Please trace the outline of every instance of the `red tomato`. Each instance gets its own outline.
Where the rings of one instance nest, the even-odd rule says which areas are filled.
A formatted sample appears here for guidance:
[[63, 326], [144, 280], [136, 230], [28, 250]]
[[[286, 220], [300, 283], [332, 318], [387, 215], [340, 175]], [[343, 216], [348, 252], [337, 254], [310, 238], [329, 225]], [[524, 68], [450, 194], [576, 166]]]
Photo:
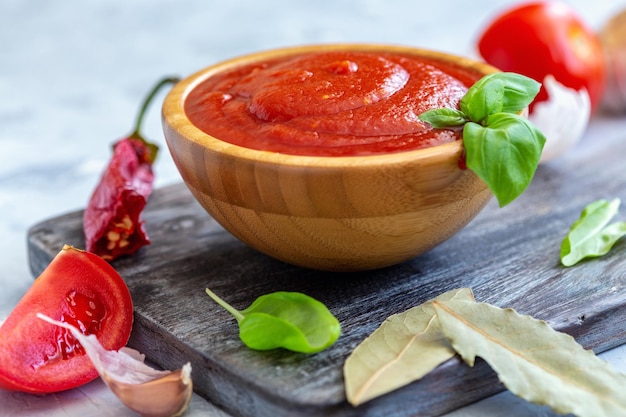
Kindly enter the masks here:
[[127, 343], [131, 331], [133, 316], [133, 306], [128, 288], [120, 276], [108, 263], [98, 256], [66, 245], [36, 280], [0, 328], [0, 388], [33, 393], [48, 393], [74, 388], [96, 378], [98, 374], [82, 347], [69, 331], [46, 322], [36, 317], [36, 313], [42, 313], [54, 319], [72, 324], [87, 334], [94, 334], [106, 349], [119, 349]]
[[[589, 94], [592, 112], [598, 106], [603, 94], [605, 79], [605, 67], [602, 46], [596, 34], [590, 29], [585, 24], [569, 6], [563, 3], [554, 1], [525, 3], [508, 11], [496, 18], [486, 29], [479, 39], [477, 48], [486, 62], [504, 71], [516, 72], [542, 82], [546, 75], [551, 74], [564, 86], [578, 90], [585, 88]], [[543, 88], [535, 101], [544, 101], [548, 96]]]

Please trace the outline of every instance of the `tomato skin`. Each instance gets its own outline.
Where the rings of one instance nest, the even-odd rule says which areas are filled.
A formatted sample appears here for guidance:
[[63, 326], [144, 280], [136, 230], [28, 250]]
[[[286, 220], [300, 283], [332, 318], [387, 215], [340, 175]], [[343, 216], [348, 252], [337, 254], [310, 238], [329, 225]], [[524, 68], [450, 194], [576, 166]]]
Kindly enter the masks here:
[[50, 393], [74, 388], [95, 379], [98, 374], [90, 360], [78, 342], [64, 329], [52, 325], [36, 317], [37, 312], [55, 319], [77, 325], [85, 333], [95, 334], [104, 348], [117, 350], [126, 345], [132, 328], [133, 306], [129, 290], [122, 278], [108, 263], [98, 256], [66, 245], [36, 280], [0, 328], [0, 388], [31, 393]]
[[[504, 71], [516, 72], [530, 77], [541, 83], [545, 76], [551, 74], [555, 76], [556, 80], [567, 87], [579, 90], [585, 87], [589, 94], [592, 112], [598, 107], [604, 91], [605, 77], [605, 64], [602, 46], [598, 37], [568, 5], [556, 1], [526, 3], [506, 11], [490, 23], [478, 40], [478, 48], [481, 55], [488, 63]], [[543, 88], [535, 102], [546, 100], [548, 96]]]

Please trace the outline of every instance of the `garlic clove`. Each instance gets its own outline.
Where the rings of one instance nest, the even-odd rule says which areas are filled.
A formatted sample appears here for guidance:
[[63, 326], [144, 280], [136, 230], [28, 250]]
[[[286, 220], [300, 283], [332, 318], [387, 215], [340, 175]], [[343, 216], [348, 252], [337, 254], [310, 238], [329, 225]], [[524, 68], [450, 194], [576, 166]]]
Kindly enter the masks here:
[[546, 141], [541, 158], [540, 163], [549, 161], [563, 154], [581, 140], [586, 130], [589, 122], [591, 109], [589, 95], [585, 89], [577, 90], [566, 87], [555, 79], [551, 74], [544, 78], [543, 84], [548, 94], [548, 100], [536, 103], [528, 118], [545, 135]]
[[52, 319], [40, 313], [36, 315], [41, 319], [69, 330], [72, 334], [81, 344], [105, 383], [118, 398], [130, 409], [145, 417], [174, 417], [182, 415], [186, 410], [190, 401], [193, 390], [191, 375], [191, 366], [188, 362], [181, 369], [174, 371], [166, 371], [156, 370], [143, 363], [146, 356], [133, 349], [125, 347], [118, 351], [106, 350], [98, 341], [95, 335], [85, 335], [72, 325]]
[[186, 410], [192, 395], [191, 367], [188, 362], [183, 368], [151, 381], [138, 384], [125, 383], [110, 377], [105, 373], [100, 376], [114, 394], [130, 409], [146, 417], [156, 417], [181, 416]]

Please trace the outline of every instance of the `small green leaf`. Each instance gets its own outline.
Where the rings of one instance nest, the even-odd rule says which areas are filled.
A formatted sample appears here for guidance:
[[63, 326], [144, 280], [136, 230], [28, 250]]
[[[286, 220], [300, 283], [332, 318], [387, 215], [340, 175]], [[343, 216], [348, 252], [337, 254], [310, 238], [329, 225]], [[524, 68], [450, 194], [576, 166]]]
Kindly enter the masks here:
[[479, 176], [487, 185], [498, 200], [501, 207], [506, 205], [522, 194], [530, 183], [538, 165], [542, 150], [546, 140], [542, 133], [526, 119], [516, 114], [510, 113], [498, 113], [488, 117], [484, 126], [470, 122], [464, 126], [463, 137], [466, 154], [467, 166]]
[[235, 317], [239, 325], [241, 340], [249, 347], [256, 350], [268, 350], [278, 348], [284, 348], [292, 351], [304, 353], [315, 353], [330, 347], [338, 338], [341, 332], [341, 325], [324, 304], [304, 294], [296, 292], [277, 292], [260, 296], [247, 309], [239, 311], [235, 309], [207, 288], [206, 293]]
[[584, 208], [579, 219], [573, 223], [568, 234], [563, 241], [561, 247], [561, 263], [567, 267], [574, 265], [583, 259], [591, 257], [598, 257], [604, 255], [610, 251], [613, 246], [621, 237], [626, 236], [626, 222], [619, 222], [606, 226], [617, 213], [621, 202], [618, 198], [611, 201], [603, 200], [595, 201]]
[[442, 108], [440, 109], [435, 109], [422, 113], [419, 117], [419, 119], [430, 124], [435, 128], [439, 128], [461, 126], [465, 124], [468, 120], [464, 113], [456, 109]]
[[504, 82], [495, 77], [496, 73], [481, 79], [469, 89], [460, 102], [460, 109], [470, 120], [476, 123], [482, 124], [487, 117], [492, 114], [501, 112], [503, 107], [505, 87]]
[[533, 79], [516, 73], [506, 72], [494, 74], [494, 75], [503, 80], [505, 85], [504, 99], [502, 107], [502, 112], [509, 113], [518, 113], [530, 105], [540, 91], [541, 84]]
[[518, 74], [510, 72], [500, 72], [487, 75], [474, 84], [467, 92], [460, 102], [461, 111], [467, 115], [471, 121], [482, 124], [489, 115], [502, 112], [507, 113], [518, 113], [528, 106], [534, 99], [539, 91], [541, 84], [531, 78]]

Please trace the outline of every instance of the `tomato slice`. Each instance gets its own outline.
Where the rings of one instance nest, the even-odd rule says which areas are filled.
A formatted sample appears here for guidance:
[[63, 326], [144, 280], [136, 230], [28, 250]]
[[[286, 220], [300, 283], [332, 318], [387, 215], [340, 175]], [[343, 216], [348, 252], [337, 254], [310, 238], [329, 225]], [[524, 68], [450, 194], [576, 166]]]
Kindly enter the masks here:
[[0, 388], [35, 393], [49, 393], [75, 388], [94, 379], [99, 375], [79, 342], [65, 329], [52, 325], [36, 317], [36, 313], [42, 313], [56, 320], [66, 322], [79, 328], [85, 334], [94, 334], [106, 349], [117, 350], [126, 345], [131, 333], [133, 318], [133, 305], [128, 287], [115, 269], [99, 256], [66, 245], [36, 280], [0, 328]]
[[[540, 1], [520, 4], [506, 11], [490, 22], [479, 37], [477, 46], [482, 57], [490, 64], [504, 71], [516, 72], [532, 78], [539, 82], [543, 82], [546, 75], [553, 75], [557, 81], [567, 87], [578, 90], [585, 88], [589, 94], [592, 111], [597, 108], [604, 92], [605, 74], [605, 65], [603, 51], [599, 38], [574, 11], [568, 4], [557, 1]], [[547, 100], [547, 92], [542, 89], [535, 102]]]

